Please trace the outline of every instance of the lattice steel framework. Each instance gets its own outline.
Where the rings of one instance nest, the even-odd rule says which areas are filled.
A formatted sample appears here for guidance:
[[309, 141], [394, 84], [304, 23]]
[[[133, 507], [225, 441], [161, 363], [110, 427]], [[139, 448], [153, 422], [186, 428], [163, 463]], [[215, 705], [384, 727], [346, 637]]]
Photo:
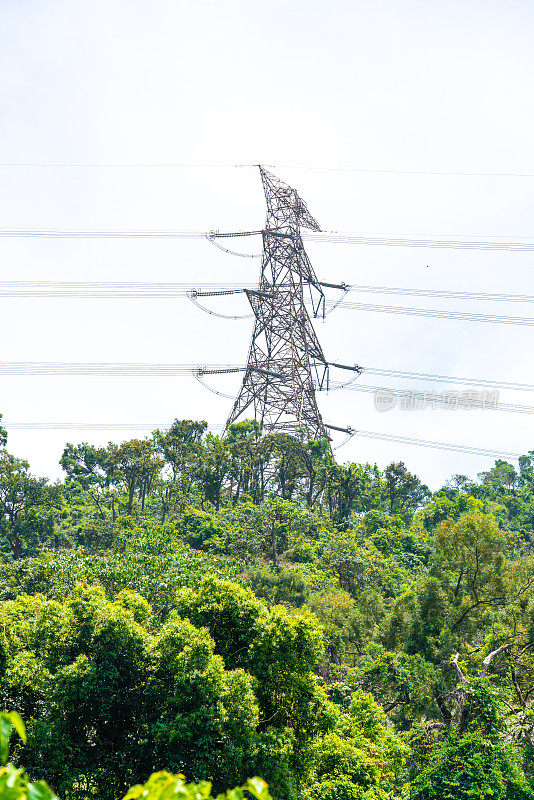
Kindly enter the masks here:
[[255, 317], [255, 322], [243, 382], [226, 424], [226, 428], [251, 409], [265, 432], [283, 431], [294, 435], [303, 426], [316, 438], [328, 437], [316, 400], [314, 375], [321, 387], [328, 378], [328, 366], [305, 305], [305, 295], [309, 293], [314, 316], [325, 311], [325, 299], [323, 291], [303, 246], [300, 229], [304, 227], [318, 232], [320, 228], [295, 190], [260, 166], [260, 173], [267, 205], [266, 228], [262, 231], [263, 245], [260, 280], [257, 290], [246, 290], [247, 296]]

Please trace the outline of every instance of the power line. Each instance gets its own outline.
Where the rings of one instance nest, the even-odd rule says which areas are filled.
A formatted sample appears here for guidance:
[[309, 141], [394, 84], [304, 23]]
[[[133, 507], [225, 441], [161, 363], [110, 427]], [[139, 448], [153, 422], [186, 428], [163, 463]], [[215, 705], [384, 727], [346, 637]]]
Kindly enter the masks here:
[[[54, 430], [64, 430], [111, 431], [115, 430], [120, 431], [144, 431], [151, 432], [157, 429], [161, 430], [170, 428], [169, 422], [164, 424], [116, 422], [102, 423], [76, 422], [7, 422], [2, 418], [1, 425], [9, 430], [37, 430], [41, 431]], [[222, 430], [224, 426], [215, 424], [207, 426], [211, 430]]]
[[168, 231], [160, 230], [156, 231], [128, 230], [93, 230], [39, 229], [0, 229], [0, 238], [34, 238], [57, 239], [126, 239], [130, 238], [165, 239], [199, 239], [206, 238], [207, 232], [181, 231]]
[[[0, 375], [98, 375], [118, 377], [125, 376], [187, 376], [198, 370], [243, 370], [244, 366], [235, 364], [207, 363], [200, 364], [182, 363], [134, 362], [25, 362], [0, 362]], [[534, 392], [534, 384], [479, 378], [473, 378], [380, 368], [364, 365], [363, 370], [364, 374], [413, 380], [465, 385], [482, 388], [503, 389]]]
[[469, 291], [438, 289], [410, 288], [406, 287], [391, 287], [364, 285], [351, 285], [348, 289], [349, 292], [357, 292], [417, 296], [431, 297], [443, 299], [477, 300], [486, 301], [521, 302], [534, 302], [534, 295], [502, 293], [492, 293], [473, 291]]
[[534, 406], [517, 404], [503, 403], [492, 397], [488, 397], [489, 388], [480, 397], [477, 391], [473, 397], [473, 389], [462, 394], [454, 391], [438, 393], [394, 388], [355, 383], [350, 385], [331, 383], [330, 386], [334, 389], [340, 388], [349, 391], [356, 391], [371, 394], [384, 393], [405, 402], [410, 407], [412, 403], [418, 403], [423, 407], [440, 407], [444, 410], [489, 410], [514, 413], [534, 414]]
[[[130, 282], [82, 281], [78, 282], [58, 281], [0, 281], [0, 297], [76, 298], [113, 299], [134, 299], [138, 298], [171, 299], [178, 297], [186, 297], [192, 290], [191, 283], [147, 282]], [[253, 288], [253, 284], [235, 283], [197, 283], [194, 288], [220, 290], [229, 289], [238, 291]]]
[[517, 317], [469, 312], [450, 311], [444, 310], [407, 307], [400, 307], [381, 305], [349, 302], [339, 303], [339, 309], [366, 311], [377, 313], [388, 313], [400, 315], [429, 317], [462, 321], [477, 322], [496, 324], [510, 324], [524, 326], [529, 326], [534, 325], [534, 318], [528, 317]]
[[[0, 281], [0, 297], [59, 297], [116, 298], [120, 299], [137, 298], [170, 298], [186, 296], [193, 288], [190, 283], [125, 281], [120, 282], [100, 281]], [[475, 291], [378, 286], [354, 284], [345, 288], [346, 293], [370, 293], [429, 297], [441, 299], [450, 299], [509, 302], [534, 302], [534, 295], [511, 293], [491, 293]], [[194, 289], [207, 290], [244, 290], [254, 288], [254, 283], [196, 283]]]
[[[20, 430], [45, 431], [49, 430], [126, 431], [144, 431], [148, 433], [157, 429], [164, 430], [170, 427], [169, 423], [160, 424], [148, 423], [98, 423], [76, 422], [11, 422], [2, 420], [2, 425], [8, 430]], [[486, 456], [490, 457], [518, 459], [522, 454], [454, 443], [440, 442], [399, 435], [362, 430], [356, 430], [355, 435], [360, 437], [393, 442], [402, 444], [462, 453], [469, 455]], [[210, 430], [221, 430], [225, 427], [220, 424], [209, 425]]]
[[[114, 377], [131, 376], [188, 376], [199, 370], [244, 370], [242, 365], [214, 363], [194, 364], [137, 362], [0, 362], [0, 375], [98, 375]], [[446, 384], [456, 384], [482, 388], [534, 392], [534, 384], [479, 378], [473, 378], [380, 368], [364, 365], [363, 370], [364, 374]]]
[[[188, 364], [170, 364], [122, 362], [0, 362], [0, 375], [48, 375], [55, 376], [68, 375], [94, 375], [120, 377], [127, 376], [174, 376], [189, 375], [199, 368], [198, 365]], [[239, 369], [236, 365], [202, 364], [203, 369], [220, 368]]]
[[[368, 168], [300, 165], [265, 165], [274, 168], [345, 173], [370, 174], [428, 176], [479, 177], [534, 178], [534, 172], [522, 172], [500, 171], [496, 172], [452, 170], [420, 170], [398, 169], [372, 169]], [[21, 167], [26, 168], [114, 168], [123, 169], [127, 168], [156, 169], [230, 168], [257, 167], [257, 164], [204, 163], [152, 163], [88, 162], [1, 162], [0, 167], [5, 168]]]
[[[423, 238], [367, 236], [330, 231], [308, 232], [302, 235], [306, 241], [373, 246], [473, 250], [519, 252], [534, 252], [534, 241], [505, 241]], [[210, 232], [167, 230], [88, 230], [4, 228], [0, 230], [0, 238], [77, 239], [193, 239], [210, 238]]]
[[411, 371], [406, 371], [372, 367], [365, 367], [363, 369], [365, 374], [388, 377], [400, 378], [410, 380], [418, 380], [442, 383], [448, 383], [496, 389], [507, 389], [517, 391], [534, 391], [534, 384], [529, 384], [517, 382], [476, 378], [470, 378], [458, 376], [450, 376], [431, 373], [422, 373]]
[[522, 241], [505, 241], [497, 242], [489, 240], [463, 240], [428, 238], [393, 237], [377, 236], [367, 236], [337, 232], [325, 231], [321, 233], [306, 233], [305, 238], [310, 241], [328, 243], [333, 243], [374, 246], [443, 249], [524, 252], [534, 251], [534, 242]]
[[[194, 375], [199, 369], [196, 365], [185, 364], [109, 363], [100, 362], [90, 363], [56, 362], [0, 362], [0, 375], [21, 376], [88, 376], [111, 377], [139, 377], [143, 376], [162, 377], [180, 377]], [[427, 392], [377, 386], [355, 383], [349, 385], [338, 382], [331, 382], [332, 389], [344, 389], [366, 393], [389, 392], [393, 397], [404, 398], [408, 393], [412, 400], [420, 401], [425, 404], [432, 403], [447, 409], [462, 407], [462, 398], [431, 396]], [[489, 402], [484, 398], [470, 398], [469, 407], [475, 409], [529, 414], [534, 413], [534, 406]], [[214, 371], [221, 369], [237, 372], [246, 368], [233, 365], [204, 364], [202, 369]], [[500, 386], [499, 382], [492, 383], [488, 381], [485, 386], [494, 390]], [[470, 385], [480, 385], [484, 382], [470, 381]], [[521, 388], [528, 388], [527, 384]], [[516, 389], [517, 385], [511, 384]], [[529, 390], [534, 390], [532, 385]]]
[[[186, 284], [115, 283], [81, 282], [1, 282], [0, 287], [0, 297], [26, 297], [76, 299], [86, 298], [99, 299], [172, 299], [187, 296], [194, 301], [194, 290], [186, 289]], [[342, 300], [328, 301], [325, 305], [332, 310], [336, 308], [377, 313], [386, 313], [473, 322], [530, 326], [534, 324], [534, 318], [481, 313], [360, 303]], [[388, 292], [437, 297], [484, 301], [488, 299], [505, 301], [516, 300], [522, 302], [532, 302], [534, 297], [527, 295], [494, 295], [483, 293], [456, 292], [443, 290], [426, 290], [379, 287], [351, 287], [352, 291]], [[224, 284], [226, 289], [222, 289], [223, 284], [202, 284], [203, 288], [220, 289], [219, 294], [243, 291], [251, 287], [246, 284]], [[211, 314], [216, 313], [205, 308], [197, 303], [201, 309]], [[230, 319], [239, 319], [231, 315]], [[224, 317], [228, 315], [215, 314]]]
[[56, 168], [185, 168], [228, 168], [257, 167], [257, 165], [248, 164], [202, 163], [127, 163], [95, 162], [91, 163], [85, 162], [13, 162], [2, 162], [0, 167], [4, 168], [15, 167], [33, 167]]
[[504, 458], [518, 459], [521, 454], [504, 451], [500, 451], [452, 443], [440, 442], [433, 441], [398, 435], [360, 430], [356, 430], [356, 436], [394, 442], [414, 446], [418, 446], [468, 454]]
[[[53, 281], [0, 281], [0, 288], [42, 288], [47, 289], [60, 288], [76, 290], [88, 288], [119, 289], [146, 289], [159, 288], [167, 290], [178, 289], [192, 289], [192, 281], [186, 283], [170, 282], [115, 281]], [[247, 288], [255, 285], [241, 282], [234, 283], [230, 282], [216, 282], [202, 283], [196, 282], [195, 287], [226, 288]]]
[[375, 169], [343, 167], [321, 166], [287, 165], [277, 165], [278, 167], [288, 169], [335, 172], [344, 172], [362, 174], [406, 175], [423, 176], [488, 177], [493, 178], [497, 177], [530, 178], [534, 177], [534, 172], [508, 172], [504, 171], [498, 172], [472, 171], [425, 170], [387, 169]]

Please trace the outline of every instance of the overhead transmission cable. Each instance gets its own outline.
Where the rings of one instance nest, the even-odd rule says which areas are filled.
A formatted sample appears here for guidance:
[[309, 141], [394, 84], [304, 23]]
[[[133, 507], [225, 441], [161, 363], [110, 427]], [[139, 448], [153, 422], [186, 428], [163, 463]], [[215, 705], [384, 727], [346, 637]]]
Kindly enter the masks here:
[[[189, 375], [199, 367], [193, 364], [184, 364], [123, 362], [0, 362], [0, 375], [51, 375], [55, 376], [68, 375], [98, 375], [118, 377], [127, 376], [178, 376]], [[225, 366], [218, 364], [202, 364], [203, 369], [217, 369]], [[236, 371], [244, 369], [233, 365], [227, 365], [229, 369]]]
[[493, 324], [507, 324], [523, 326], [529, 326], [534, 325], [534, 317], [520, 317], [470, 312], [452, 311], [437, 309], [431, 309], [373, 304], [350, 302], [339, 303], [339, 309], [364, 311], [376, 313], [387, 313], [399, 315], [416, 316], [474, 322], [479, 322]]
[[419, 176], [485, 177], [492, 178], [500, 177], [515, 178], [534, 178], [534, 172], [508, 172], [504, 171], [498, 172], [476, 171], [429, 170], [389, 169], [377, 169], [344, 167], [301, 165], [290, 165], [282, 164], [280, 165], [274, 165], [278, 168], [301, 170], [364, 174], [371, 174]]
[[[161, 424], [130, 422], [112, 422], [108, 423], [76, 422], [60, 422], [54, 421], [50, 422], [42, 421], [34, 422], [26, 421], [12, 422], [2, 419], [1, 423], [3, 427], [10, 431], [23, 430], [39, 430], [43, 431], [52, 430], [71, 430], [106, 431], [110, 430], [127, 431], [144, 431], [151, 432], [157, 429], [162, 430], [170, 428], [169, 423]], [[208, 424], [208, 430], [222, 430], [223, 426], [219, 424], [212, 425]]]
[[[134, 362], [41, 362], [21, 361], [5, 362], [0, 361], [0, 374], [5, 375], [107, 375], [120, 377], [124, 375], [141, 376], [173, 376], [190, 375], [194, 371], [202, 371], [240, 372], [244, 370], [245, 366], [234, 364], [210, 363], [197, 364], [183, 363]], [[534, 384], [493, 379], [456, 376], [363, 366], [364, 374], [447, 384], [456, 384], [487, 388], [534, 392]]]
[[361, 235], [337, 232], [323, 231], [325, 232], [307, 232], [303, 238], [309, 241], [317, 242], [375, 246], [421, 248], [465, 250], [502, 251], [517, 252], [530, 252], [534, 250], [534, 241], [503, 241], [456, 239], [421, 238]]
[[[439, 442], [412, 437], [364, 430], [354, 430], [355, 437], [368, 438], [428, 448], [462, 453], [468, 455], [486, 456], [488, 457], [518, 459], [521, 454], [512, 452], [446, 442]], [[135, 431], [144, 431], [148, 433], [156, 429], [164, 430], [170, 427], [169, 423], [161, 424], [145, 423], [97, 423], [75, 422], [11, 422], [3, 419], [2, 424], [8, 431], [23, 430], [83, 430], [96, 431], [100, 430]], [[225, 426], [218, 424], [208, 426], [212, 430], [222, 430]]]
[[462, 453], [466, 454], [505, 458], [518, 459], [522, 454], [506, 451], [499, 451], [465, 445], [421, 439], [413, 437], [371, 431], [359, 430], [355, 431], [356, 436], [416, 446]]
[[[142, 298], [171, 299], [188, 296], [192, 289], [191, 283], [118, 281], [114, 282], [102, 281], [0, 281], [0, 297], [74, 298], [129, 299]], [[197, 283], [195, 288], [237, 292], [241, 292], [247, 289], [254, 288], [254, 284], [223, 282], [219, 283]]]
[[534, 295], [521, 294], [515, 293], [490, 293], [486, 292], [423, 288], [395, 287], [364, 285], [352, 285], [347, 287], [347, 292], [387, 294], [430, 297], [444, 299], [476, 300], [487, 301], [520, 302], [534, 302]]
[[[356, 383], [350, 385], [342, 384], [338, 388], [350, 391], [355, 391], [375, 395], [379, 393], [385, 393], [393, 397], [405, 400], [409, 403], [419, 403], [423, 406], [437, 407], [446, 410], [452, 409], [475, 410], [490, 410], [504, 412], [528, 414], [534, 414], [534, 406], [505, 403], [491, 399], [486, 396], [472, 396], [472, 392], [465, 392], [469, 396], [464, 397], [457, 392], [444, 392], [439, 394], [416, 390], [401, 389]], [[330, 385], [335, 391], [339, 386], [334, 381]]]
[[[209, 292], [186, 290], [181, 284], [160, 284], [161, 287], [167, 286], [175, 288], [156, 288], [158, 284], [138, 284], [141, 288], [136, 292], [133, 284], [122, 286], [118, 284], [87, 284], [87, 288], [78, 288], [73, 284], [59, 282], [52, 287], [43, 283], [35, 286], [25, 285], [23, 289], [18, 287], [14, 282], [4, 282], [0, 287], [0, 297], [24, 297], [93, 298], [124, 299], [147, 298], [158, 299], [187, 296], [206, 313], [216, 316], [232, 319], [248, 319], [251, 314], [237, 315], [229, 315], [211, 310], [198, 302], [198, 297], [238, 294], [246, 289], [244, 285], [231, 289], [215, 289]], [[331, 311], [336, 308], [376, 313], [387, 313], [399, 315], [416, 316], [493, 324], [504, 324], [524, 326], [534, 325], [534, 318], [530, 317], [486, 314], [486, 313], [468, 312], [363, 303], [345, 300], [343, 295], [335, 301], [329, 301], [326, 305]], [[522, 295], [514, 298], [526, 302], [531, 302], [532, 296]], [[504, 295], [494, 295], [492, 299], [504, 299]], [[480, 293], [478, 299], [482, 300], [487, 299]], [[457, 299], [461, 294], [458, 292], [453, 294]], [[473, 299], [471, 293], [464, 299]], [[422, 295], [424, 290], [417, 293]]]
[[[23, 376], [89, 376], [112, 377], [139, 377], [143, 376], [164, 377], [194, 376], [202, 386], [217, 395], [229, 398], [233, 397], [217, 390], [205, 383], [203, 376], [207, 374], [245, 372], [245, 367], [234, 365], [206, 364], [199, 366], [187, 364], [168, 364], [95, 362], [91, 363], [67, 362], [0, 362], [0, 375]], [[446, 408], [462, 407], [462, 397], [438, 396], [425, 392], [355, 383], [354, 379], [348, 383], [331, 382], [330, 386], [332, 390], [341, 389], [374, 394], [382, 391], [389, 392], [392, 396], [401, 398], [409, 394], [410, 398]], [[496, 402], [488, 402], [486, 398], [470, 398], [469, 407], [475, 409], [530, 414], [534, 413], [534, 406]], [[496, 382], [450, 378], [451, 381], [469, 380], [469, 385], [492, 389], [518, 387], [534, 391], [534, 386]], [[363, 371], [374, 372], [370, 369]]]
[[[463, 177], [512, 178], [534, 178], [534, 172], [501, 171], [431, 170], [393, 169], [381, 169], [319, 165], [301, 165], [278, 164], [276, 165], [264, 165], [273, 168], [344, 173], [389, 175]], [[206, 163], [167, 163], [155, 162], [143, 163], [97, 162], [1, 162], [0, 168], [87, 168], [150, 169], [195, 169], [222, 168], [226, 169], [241, 168], [256, 168], [258, 164]]]
[[[493, 241], [484, 239], [480, 240], [424, 238], [361, 235], [332, 231], [314, 232], [309, 231], [302, 234], [305, 240], [314, 242], [393, 247], [427, 248], [519, 252], [534, 252], [534, 241], [519, 240], [513, 241], [509, 240]], [[223, 238], [223, 235], [216, 232], [163, 230], [106, 230], [3, 228], [0, 232], [0, 238], [84, 239], [182, 239]], [[245, 236], [261, 234], [261, 231], [248, 231], [239, 234]], [[233, 238], [238, 234], [232, 234]]]
[[168, 231], [160, 230], [156, 231], [130, 230], [107, 230], [43, 229], [5, 229], [0, 229], [0, 238], [32, 238], [55, 239], [127, 239], [131, 238], [164, 239], [201, 239], [206, 238], [206, 232], [190, 231]]
[[500, 389], [505, 389], [517, 391], [534, 391], [534, 384], [530, 384], [518, 382], [456, 376], [450, 376], [431, 373], [425, 373], [373, 367], [365, 366], [363, 369], [365, 374], [387, 377], [400, 378], [408, 380], [416, 380], [434, 382], [449, 384], [449, 383], [487, 388]]
[[[0, 297], [57, 297], [120, 298], [164, 298], [184, 297], [192, 290], [191, 283], [163, 282], [117, 281], [0, 281]], [[368, 293], [431, 297], [442, 299], [451, 299], [525, 303], [534, 302], [534, 295], [514, 293], [493, 293], [473, 291], [380, 286], [355, 284], [351, 285], [340, 284], [345, 293]], [[256, 287], [253, 283], [210, 282], [212, 283], [196, 283], [195, 290], [227, 290], [238, 293]], [[338, 300], [329, 302], [337, 304]]]
[[[36, 362], [21, 361], [17, 362], [0, 362], [0, 375], [106, 375], [115, 377], [128, 376], [177, 376], [190, 375], [196, 371], [204, 371], [239, 372], [244, 370], [244, 366], [233, 364], [209, 363], [205, 364], [141, 362]], [[446, 375], [363, 366], [363, 374], [446, 384], [456, 384], [484, 388], [534, 392], [534, 384], [519, 382]]]

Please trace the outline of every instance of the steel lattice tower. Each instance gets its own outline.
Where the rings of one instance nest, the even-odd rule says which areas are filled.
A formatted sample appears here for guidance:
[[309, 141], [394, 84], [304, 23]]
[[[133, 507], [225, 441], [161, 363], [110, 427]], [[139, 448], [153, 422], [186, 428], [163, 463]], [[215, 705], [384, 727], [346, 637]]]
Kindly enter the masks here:
[[247, 296], [255, 317], [254, 328], [242, 385], [226, 424], [226, 428], [250, 409], [265, 432], [282, 431], [293, 434], [305, 427], [314, 438], [328, 437], [316, 400], [314, 375], [321, 385], [327, 376], [328, 366], [305, 305], [305, 296], [309, 295], [314, 315], [324, 313], [325, 299], [321, 284], [318, 280], [304, 248], [300, 232], [303, 227], [319, 232], [319, 226], [296, 191], [259, 166], [267, 207], [266, 227], [262, 232], [263, 246], [260, 281], [257, 290], [247, 290]]

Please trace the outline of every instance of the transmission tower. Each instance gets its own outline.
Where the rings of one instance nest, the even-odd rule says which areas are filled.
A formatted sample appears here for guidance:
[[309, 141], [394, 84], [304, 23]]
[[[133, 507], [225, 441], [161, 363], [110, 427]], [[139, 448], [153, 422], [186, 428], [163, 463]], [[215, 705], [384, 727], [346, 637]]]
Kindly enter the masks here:
[[[261, 232], [263, 243], [260, 280], [257, 289], [245, 290], [255, 318], [254, 327], [242, 384], [227, 421], [226, 428], [246, 414], [257, 419], [263, 431], [295, 434], [304, 427], [313, 438], [328, 438], [327, 428], [352, 433], [350, 429], [324, 424], [317, 404], [316, 390], [328, 387], [329, 364], [361, 373], [361, 368], [327, 362], [304, 302], [308, 299], [314, 317], [325, 314], [325, 298], [323, 286], [346, 289], [344, 285], [320, 283], [302, 244], [301, 227], [319, 231], [320, 227], [294, 189], [259, 165], [267, 207], [266, 227]], [[228, 370], [202, 370], [201, 375]], [[213, 234], [223, 236], [240, 234]]]

